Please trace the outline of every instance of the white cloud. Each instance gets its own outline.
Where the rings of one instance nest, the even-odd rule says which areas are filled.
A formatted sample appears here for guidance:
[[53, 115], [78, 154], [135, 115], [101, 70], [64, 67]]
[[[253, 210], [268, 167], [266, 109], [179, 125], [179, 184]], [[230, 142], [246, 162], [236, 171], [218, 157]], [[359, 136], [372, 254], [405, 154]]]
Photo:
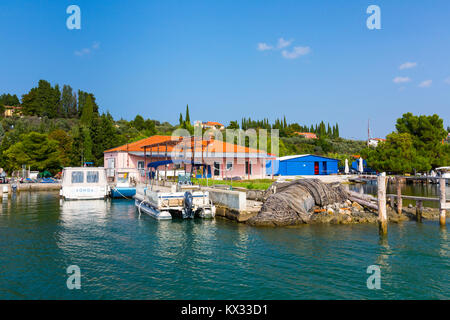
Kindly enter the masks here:
[[273, 47], [265, 43], [258, 43], [258, 48], [256, 48], [260, 51], [272, 50], [273, 48]]
[[426, 80], [422, 82], [419, 85], [419, 87], [423, 88], [427, 88], [431, 86], [432, 84], [432, 80]]
[[417, 63], [415, 62], [406, 62], [402, 64], [399, 67], [400, 70], [408, 69], [413, 68], [417, 66]]
[[290, 46], [293, 41], [294, 40], [286, 40], [282, 38], [279, 38], [277, 46], [278, 49], [282, 49], [286, 47]]
[[393, 80], [393, 82], [397, 84], [402, 83], [406, 83], [411, 81], [412, 80], [408, 77], [395, 77]]
[[92, 46], [92, 48], [96, 50], [100, 48], [100, 43], [98, 42], [94, 42]]
[[90, 48], [84, 48], [80, 50], [75, 51], [74, 54], [78, 56], [82, 56], [91, 54], [94, 51], [99, 49], [100, 47], [100, 43], [98, 42], [94, 42]]
[[291, 52], [284, 50], [282, 52], [282, 56], [287, 59], [295, 59], [301, 56], [303, 56], [309, 54], [311, 50], [310, 47], [303, 47], [297, 46], [296, 48], [295, 46]]

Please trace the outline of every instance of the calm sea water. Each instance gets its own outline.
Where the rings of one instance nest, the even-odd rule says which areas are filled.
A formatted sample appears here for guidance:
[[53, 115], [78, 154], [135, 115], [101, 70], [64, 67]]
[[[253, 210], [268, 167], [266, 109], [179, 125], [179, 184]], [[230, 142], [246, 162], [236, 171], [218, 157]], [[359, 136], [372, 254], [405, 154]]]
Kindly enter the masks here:
[[[185, 221], [179, 220], [158, 222], [147, 216], [138, 217], [132, 201], [104, 201], [60, 202], [57, 193], [22, 193], [18, 197], [2, 202], [0, 217], [0, 299], [394, 299], [450, 299], [450, 245], [448, 229], [440, 228], [437, 222], [390, 224], [387, 240], [379, 240], [377, 225], [307, 226], [280, 229], [254, 228], [220, 219], [210, 221], [198, 220]], [[66, 268], [71, 265], [79, 265], [82, 275], [82, 290], [68, 290]], [[367, 290], [367, 267], [374, 264], [381, 266], [381, 290]]]

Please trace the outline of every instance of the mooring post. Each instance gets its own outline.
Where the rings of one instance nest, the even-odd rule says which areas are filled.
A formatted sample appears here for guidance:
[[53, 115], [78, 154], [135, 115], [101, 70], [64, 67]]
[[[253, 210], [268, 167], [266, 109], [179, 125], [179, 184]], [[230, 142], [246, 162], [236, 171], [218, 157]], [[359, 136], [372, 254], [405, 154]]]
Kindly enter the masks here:
[[445, 226], [446, 222], [446, 205], [447, 207], [446, 200], [446, 180], [443, 178], [442, 177], [439, 181], [440, 187], [440, 218], [439, 218], [441, 227], [442, 226]]
[[421, 200], [417, 200], [416, 203], [416, 219], [419, 223], [420, 222], [422, 221], [423, 205], [423, 201]]
[[401, 184], [400, 177], [397, 177], [396, 181], [397, 185], [397, 210], [398, 214], [402, 214], [402, 199], [401, 194], [402, 196], [401, 189]]
[[386, 198], [386, 173], [382, 173], [377, 177], [378, 195], [378, 210], [379, 218], [378, 216], [379, 228], [379, 232], [382, 236], [387, 234], [387, 221]]

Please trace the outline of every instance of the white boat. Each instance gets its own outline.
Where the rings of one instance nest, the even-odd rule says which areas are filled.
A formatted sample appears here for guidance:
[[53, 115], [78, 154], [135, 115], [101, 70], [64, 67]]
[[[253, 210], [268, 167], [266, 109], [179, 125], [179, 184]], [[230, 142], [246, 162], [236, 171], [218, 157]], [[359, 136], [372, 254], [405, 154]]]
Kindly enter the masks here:
[[[136, 193], [136, 185], [139, 180], [139, 171], [136, 169], [115, 169], [114, 175], [108, 177], [114, 179], [114, 183], [111, 186], [111, 198], [118, 198], [131, 199]], [[107, 173], [112, 170], [107, 169]]]
[[155, 187], [155, 190], [151, 190], [147, 188], [137, 188], [135, 199], [135, 204], [139, 212], [139, 213], [143, 212], [158, 220], [165, 220], [172, 219], [172, 216], [179, 216], [183, 218], [193, 218], [196, 216], [207, 219], [210, 218], [214, 218], [216, 209], [209, 196], [209, 191], [197, 191], [191, 190], [178, 192], [174, 191], [169, 192]]
[[448, 179], [450, 179], [450, 167], [439, 167], [441, 168], [436, 168], [436, 171], [440, 172], [440, 176], [443, 178]]
[[105, 169], [101, 167], [67, 167], [69, 168], [64, 168], [62, 176], [62, 186], [60, 194], [65, 200], [85, 200], [104, 199], [108, 196], [109, 192]]

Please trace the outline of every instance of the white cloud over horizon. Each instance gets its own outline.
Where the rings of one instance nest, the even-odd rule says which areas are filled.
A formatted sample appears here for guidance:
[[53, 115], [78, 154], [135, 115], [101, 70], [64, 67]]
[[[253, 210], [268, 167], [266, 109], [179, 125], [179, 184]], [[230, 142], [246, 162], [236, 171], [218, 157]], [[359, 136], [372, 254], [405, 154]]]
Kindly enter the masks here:
[[271, 50], [273, 49], [273, 47], [265, 43], [258, 43], [258, 47], [256, 48], [260, 51], [264, 51]]
[[88, 48], [84, 48], [80, 50], [75, 51], [74, 54], [77, 56], [82, 56], [91, 54], [94, 51], [98, 50], [100, 47], [100, 43], [98, 42], [94, 42], [91, 47]]
[[287, 47], [291, 45], [293, 41], [294, 40], [286, 40], [282, 38], [279, 38], [277, 47], [278, 49], [282, 49]]
[[393, 80], [393, 82], [397, 84], [410, 82], [412, 80], [408, 77], [402, 77], [398, 76], [400, 77], [395, 77]]
[[399, 70], [409, 69], [413, 68], [417, 66], [417, 63], [415, 62], [406, 62], [404, 63], [399, 66]]
[[432, 82], [431, 78], [430, 80], [426, 80], [421, 82], [418, 86], [422, 88], [426, 88], [431, 87], [432, 83]]
[[295, 59], [302, 56], [309, 54], [311, 52], [311, 48], [308, 46], [296, 46], [290, 51], [286, 49], [292, 44], [294, 40], [287, 40], [282, 37], [278, 39], [276, 46], [271, 45], [264, 42], [258, 43], [257, 48], [258, 51], [270, 51], [268, 50], [277, 51], [281, 50], [281, 54], [283, 58], [290, 59]]
[[295, 46], [291, 52], [284, 50], [282, 52], [282, 56], [287, 59], [295, 59], [301, 56], [303, 56], [309, 54], [311, 50], [310, 47], [306, 46], [306, 47], [297, 46], [296, 48]]

